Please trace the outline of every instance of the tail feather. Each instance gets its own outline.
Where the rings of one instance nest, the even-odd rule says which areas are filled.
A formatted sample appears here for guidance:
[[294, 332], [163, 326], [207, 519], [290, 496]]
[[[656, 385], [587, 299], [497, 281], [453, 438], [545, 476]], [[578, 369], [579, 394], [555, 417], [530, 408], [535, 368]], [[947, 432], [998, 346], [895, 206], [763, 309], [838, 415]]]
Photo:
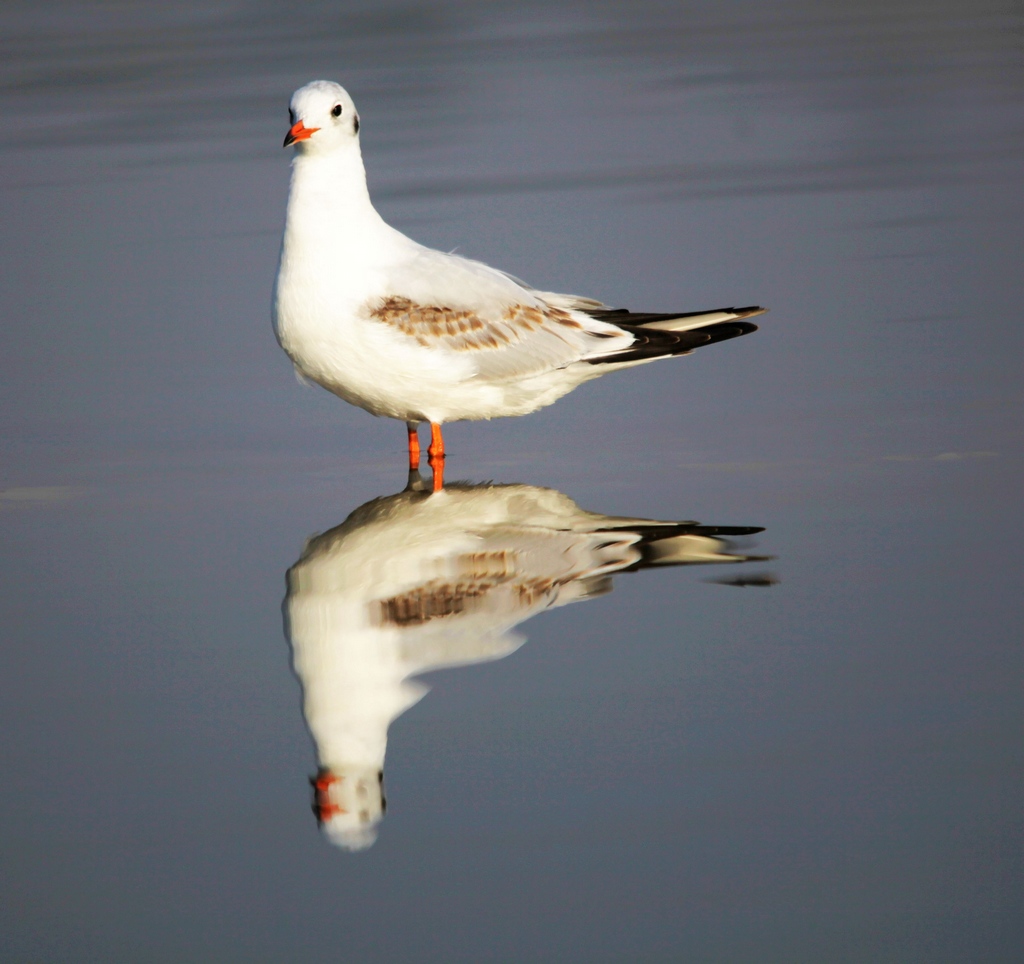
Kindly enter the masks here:
[[652, 567], [720, 563], [738, 563], [764, 560], [771, 557], [749, 555], [737, 551], [737, 547], [729, 537], [752, 535], [763, 531], [763, 527], [707, 526], [690, 523], [681, 523], [676, 525], [637, 527], [633, 530], [641, 537], [636, 545], [640, 553], [638, 561], [621, 571], [634, 571]]
[[699, 347], [747, 334], [757, 330], [757, 325], [745, 320], [768, 310], [757, 306], [712, 311], [680, 314], [633, 313], [624, 309], [610, 310], [591, 310], [587, 312], [594, 318], [611, 323], [634, 336], [634, 341], [629, 347], [616, 352], [591, 357], [585, 360], [591, 364], [617, 364], [638, 362], [666, 356], [687, 354]]

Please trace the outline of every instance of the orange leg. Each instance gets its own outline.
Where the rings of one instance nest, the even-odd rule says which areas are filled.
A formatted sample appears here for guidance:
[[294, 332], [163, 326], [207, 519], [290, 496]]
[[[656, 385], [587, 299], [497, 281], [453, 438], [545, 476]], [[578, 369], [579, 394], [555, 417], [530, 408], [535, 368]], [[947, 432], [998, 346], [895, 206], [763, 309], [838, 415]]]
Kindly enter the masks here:
[[420, 460], [420, 448], [417, 430], [416, 426], [408, 425], [408, 443], [409, 465], [410, 470], [414, 470], [418, 469]]
[[431, 422], [431, 443], [428, 449], [428, 461], [433, 473], [433, 491], [440, 491], [443, 487], [443, 476], [445, 453], [441, 425]]

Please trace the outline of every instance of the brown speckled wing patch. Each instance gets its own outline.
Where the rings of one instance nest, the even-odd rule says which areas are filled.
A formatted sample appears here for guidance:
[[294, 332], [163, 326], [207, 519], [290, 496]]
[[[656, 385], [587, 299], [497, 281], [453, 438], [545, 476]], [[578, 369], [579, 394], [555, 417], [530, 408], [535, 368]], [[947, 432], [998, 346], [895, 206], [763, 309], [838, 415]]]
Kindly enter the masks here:
[[471, 609], [499, 586], [508, 588], [521, 605], [529, 607], [569, 579], [533, 578], [519, 574], [516, 564], [516, 553], [504, 550], [461, 555], [456, 561], [457, 579], [433, 579], [403, 594], [371, 603], [371, 616], [378, 624], [402, 627], [419, 625], [440, 618], [453, 616]]
[[531, 333], [543, 328], [556, 332], [559, 326], [568, 329], [579, 329], [583, 326], [565, 310], [550, 306], [542, 308], [525, 305], [509, 305], [498, 318], [484, 320], [476, 312], [437, 305], [418, 304], [407, 298], [392, 296], [369, 308], [369, 316], [400, 331], [425, 347], [442, 343], [453, 350], [470, 351], [497, 349], [519, 342]]

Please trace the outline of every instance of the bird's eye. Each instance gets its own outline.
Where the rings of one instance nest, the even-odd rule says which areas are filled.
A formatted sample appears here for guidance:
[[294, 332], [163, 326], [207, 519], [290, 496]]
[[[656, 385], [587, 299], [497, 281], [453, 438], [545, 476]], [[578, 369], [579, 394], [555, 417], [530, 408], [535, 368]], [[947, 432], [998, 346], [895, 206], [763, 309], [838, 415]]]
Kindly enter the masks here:
[[342, 104], [336, 104], [331, 111], [331, 115], [334, 117], [339, 117], [342, 112]]
[[293, 126], [296, 121], [296, 117], [294, 109], [289, 109], [289, 119]]

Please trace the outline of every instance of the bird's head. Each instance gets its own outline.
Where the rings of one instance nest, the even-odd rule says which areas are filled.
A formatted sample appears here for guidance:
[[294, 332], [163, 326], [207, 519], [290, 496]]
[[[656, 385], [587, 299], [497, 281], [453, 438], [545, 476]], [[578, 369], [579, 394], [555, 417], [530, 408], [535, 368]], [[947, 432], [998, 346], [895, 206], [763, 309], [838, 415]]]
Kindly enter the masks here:
[[346, 90], [338, 84], [330, 81], [316, 80], [295, 91], [290, 101], [289, 116], [292, 125], [284, 140], [284, 147], [299, 143], [302, 150], [329, 151], [357, 143], [360, 124], [355, 105]]
[[386, 804], [383, 788], [383, 772], [369, 767], [349, 766], [335, 769], [322, 768], [310, 780], [313, 790], [312, 808], [321, 829], [332, 843], [343, 849], [354, 851], [366, 849], [376, 841], [377, 827], [384, 815]]

